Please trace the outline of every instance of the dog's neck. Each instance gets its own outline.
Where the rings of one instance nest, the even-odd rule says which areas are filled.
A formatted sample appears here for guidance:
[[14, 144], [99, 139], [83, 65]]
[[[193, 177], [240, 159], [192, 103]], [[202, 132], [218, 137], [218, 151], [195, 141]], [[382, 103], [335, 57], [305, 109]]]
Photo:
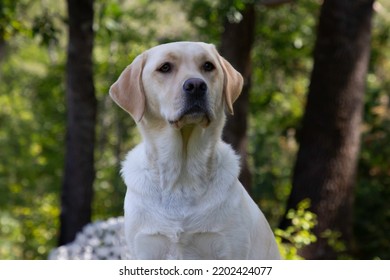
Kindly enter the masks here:
[[[221, 136], [224, 118], [220, 118], [220, 123], [211, 122], [208, 128], [204, 128], [199, 125], [195, 124], [186, 125], [180, 129], [176, 129], [167, 123], [148, 122], [146, 118], [138, 126], [143, 137], [145, 150], [150, 169], [158, 185], [162, 188], [166, 190], [173, 188], [186, 188], [189, 186], [183, 186], [183, 182], [193, 182], [193, 186], [199, 187], [209, 180], [215, 168], [216, 154], [216, 147], [221, 140]], [[148, 127], [151, 123], [155, 124], [153, 128]]]

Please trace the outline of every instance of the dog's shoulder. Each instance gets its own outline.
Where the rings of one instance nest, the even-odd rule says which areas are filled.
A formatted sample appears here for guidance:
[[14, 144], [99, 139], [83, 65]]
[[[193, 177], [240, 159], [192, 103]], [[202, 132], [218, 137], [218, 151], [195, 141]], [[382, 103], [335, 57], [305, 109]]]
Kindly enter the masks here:
[[237, 178], [239, 174], [240, 170], [240, 157], [238, 156], [230, 145], [222, 141], [220, 141], [217, 146], [216, 152], [217, 154], [217, 172], [223, 172], [228, 174], [232, 177]]
[[128, 173], [130, 172], [137, 171], [143, 168], [143, 164], [141, 163], [145, 162], [146, 157], [145, 159], [144, 147], [144, 143], [141, 142], [140, 144], [136, 145], [133, 149], [128, 152], [126, 156], [124, 161], [122, 163], [122, 167], [121, 171], [123, 177], [124, 176]]
[[146, 182], [150, 176], [148, 176], [149, 170], [147, 164], [147, 160], [145, 151], [144, 147], [144, 143], [140, 143], [127, 153], [125, 159], [122, 163], [121, 174], [125, 183], [128, 188], [133, 188], [141, 190], [147, 191], [147, 189], [143, 189], [142, 186], [151, 185], [149, 182]]

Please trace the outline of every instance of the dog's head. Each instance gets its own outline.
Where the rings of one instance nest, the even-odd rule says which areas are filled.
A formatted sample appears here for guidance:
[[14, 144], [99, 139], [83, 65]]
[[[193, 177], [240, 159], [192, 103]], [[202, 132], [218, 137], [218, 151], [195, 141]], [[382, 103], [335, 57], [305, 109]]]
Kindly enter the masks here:
[[117, 104], [129, 113], [137, 122], [141, 120], [146, 112], [152, 116], [162, 119], [175, 127], [180, 128], [187, 124], [199, 124], [205, 127], [214, 120], [216, 115], [225, 109], [224, 102], [228, 111], [233, 115], [233, 104], [241, 92], [243, 84], [243, 78], [217, 51], [213, 45], [203, 43], [187, 42], [177, 42], [157, 46], [139, 55], [122, 73], [118, 79], [110, 88], [110, 95]]

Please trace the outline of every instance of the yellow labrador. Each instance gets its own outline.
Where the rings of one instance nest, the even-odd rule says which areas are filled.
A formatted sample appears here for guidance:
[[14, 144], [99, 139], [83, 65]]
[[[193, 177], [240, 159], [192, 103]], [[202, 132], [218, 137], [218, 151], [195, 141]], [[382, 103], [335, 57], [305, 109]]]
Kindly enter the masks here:
[[195, 42], [177, 42], [157, 46], [139, 55], [123, 72], [110, 89], [110, 94], [114, 101], [134, 118], [144, 141], [129, 152], [123, 164], [122, 175], [127, 186], [127, 192], [125, 200], [125, 233], [130, 253], [135, 259], [280, 259], [279, 252], [272, 232], [264, 216], [238, 180], [239, 168], [239, 160], [232, 148], [220, 139], [225, 120], [225, 106], [228, 112], [233, 113], [232, 105], [242, 90], [243, 78], [225, 59], [220, 56], [213, 45]]

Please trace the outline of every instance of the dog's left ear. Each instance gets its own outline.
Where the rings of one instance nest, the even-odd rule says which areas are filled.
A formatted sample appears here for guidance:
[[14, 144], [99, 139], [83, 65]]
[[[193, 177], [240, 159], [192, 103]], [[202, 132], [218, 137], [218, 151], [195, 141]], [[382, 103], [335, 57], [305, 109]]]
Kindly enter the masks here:
[[240, 94], [242, 90], [243, 86], [243, 78], [241, 74], [236, 70], [233, 67], [228, 61], [221, 56], [219, 54], [219, 57], [220, 63], [223, 69], [224, 75], [224, 94], [227, 106], [229, 113], [233, 115], [234, 111], [233, 110], [233, 103], [236, 101]]
[[119, 106], [130, 114], [137, 123], [143, 118], [145, 107], [145, 96], [142, 81], [142, 72], [146, 59], [145, 54], [141, 54], [135, 58], [133, 62], [122, 72], [118, 79], [110, 88], [109, 93], [111, 97]]

